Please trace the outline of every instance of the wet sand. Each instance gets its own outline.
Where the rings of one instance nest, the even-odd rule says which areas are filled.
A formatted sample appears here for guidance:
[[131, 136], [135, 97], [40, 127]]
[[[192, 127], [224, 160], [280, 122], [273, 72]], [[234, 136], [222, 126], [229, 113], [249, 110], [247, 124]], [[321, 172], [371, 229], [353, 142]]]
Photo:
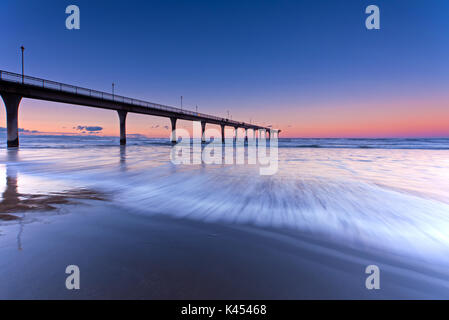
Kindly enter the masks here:
[[[27, 224], [12, 224], [2, 227], [0, 259], [0, 299], [7, 299], [314, 299], [439, 298], [449, 298], [447, 280], [435, 281], [435, 271], [420, 265], [421, 273], [408, 269], [400, 259], [387, 258], [317, 240], [310, 236], [253, 227], [205, 223], [163, 216], [148, 217], [127, 212], [117, 207], [90, 201], [87, 205], [61, 205], [62, 215], [44, 215]], [[382, 269], [382, 287], [379, 291], [366, 289], [364, 268], [373, 262]], [[81, 277], [81, 289], [68, 291], [65, 287], [65, 267], [72, 264], [79, 265]]]
[[[256, 169], [244, 166], [173, 166], [166, 163], [170, 146], [143, 145], [120, 148], [113, 146], [53, 149], [29, 148], [0, 152], [0, 172], [4, 187], [0, 194], [0, 299], [361, 299], [449, 299], [448, 242], [446, 228], [448, 221], [446, 151], [350, 150], [281, 149], [279, 174], [268, 177], [253, 175]], [[365, 268], [373, 263], [381, 269], [380, 290], [367, 290]], [[67, 290], [65, 268], [72, 264], [80, 267], [81, 290]]]

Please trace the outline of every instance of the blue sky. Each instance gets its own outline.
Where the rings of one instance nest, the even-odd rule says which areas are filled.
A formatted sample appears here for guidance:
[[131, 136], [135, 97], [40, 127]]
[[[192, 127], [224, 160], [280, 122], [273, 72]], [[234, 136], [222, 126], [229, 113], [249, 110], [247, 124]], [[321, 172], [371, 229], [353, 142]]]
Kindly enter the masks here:
[[[37, 1], [3, 0], [0, 15], [0, 25], [3, 35], [0, 45], [0, 69], [20, 72], [20, 44], [25, 46], [26, 74], [101, 90], [110, 91], [112, 81], [116, 83], [116, 93], [177, 106], [183, 94], [185, 106], [199, 106], [199, 111], [220, 115], [230, 110], [235, 119], [269, 122], [288, 131], [301, 132], [302, 114], [315, 119], [315, 114], [328, 113], [330, 118], [321, 119], [321, 123], [340, 121], [340, 113], [351, 115], [351, 108], [372, 112], [373, 105], [379, 105], [381, 110], [412, 101], [438, 100], [437, 106], [410, 106], [439, 110], [446, 101], [449, 81], [449, 2], [441, 0], [425, 1], [365, 1], [361, 0], [329, 1], [170, 1]], [[365, 28], [365, 7], [371, 4], [378, 5], [381, 11], [381, 30], [370, 31]], [[70, 4], [79, 5], [81, 13], [81, 30], [65, 29], [65, 7]], [[35, 104], [49, 112], [40, 102]]]

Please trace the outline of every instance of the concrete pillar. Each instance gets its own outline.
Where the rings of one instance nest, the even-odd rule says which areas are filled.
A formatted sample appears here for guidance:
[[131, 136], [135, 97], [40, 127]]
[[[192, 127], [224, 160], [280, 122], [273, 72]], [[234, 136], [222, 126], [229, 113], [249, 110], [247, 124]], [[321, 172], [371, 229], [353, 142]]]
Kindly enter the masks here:
[[120, 145], [126, 145], [126, 121], [127, 111], [119, 110], [117, 110], [119, 118], [120, 126]]
[[238, 127], [234, 127], [235, 131], [234, 136], [234, 140], [237, 140], [238, 136]]
[[6, 110], [7, 126], [7, 147], [19, 147], [18, 124], [18, 110], [20, 102], [22, 97], [18, 95], [9, 93], [1, 93], [2, 98], [4, 102]]
[[256, 137], [256, 131], [253, 127], [252, 131], [253, 129], [253, 138], [255, 141]]
[[245, 133], [244, 138], [245, 142], [248, 142], [248, 128], [245, 128]]
[[176, 143], [177, 142], [176, 129], [176, 124], [177, 118], [170, 118], [171, 122], [171, 141], [172, 143]]
[[205, 131], [206, 126], [206, 122], [203, 122], [202, 120], [201, 125], [202, 132], [201, 135], [201, 142], [204, 143], [206, 142]]
[[222, 142], [224, 145], [225, 141], [225, 126], [223, 125], [221, 125], [221, 130]]

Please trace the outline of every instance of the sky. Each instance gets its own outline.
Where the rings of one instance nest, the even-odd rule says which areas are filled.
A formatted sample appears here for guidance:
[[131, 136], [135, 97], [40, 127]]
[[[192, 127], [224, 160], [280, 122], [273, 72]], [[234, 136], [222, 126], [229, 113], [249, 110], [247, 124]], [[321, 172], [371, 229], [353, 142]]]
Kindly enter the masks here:
[[[21, 73], [20, 45], [25, 46], [25, 74], [108, 92], [114, 81], [116, 94], [179, 107], [182, 95], [184, 108], [225, 117], [228, 110], [234, 119], [282, 129], [281, 137], [449, 137], [449, 0], [369, 0], [327, 1], [323, 0], [265, 1], [233, 0], [201, 1], [191, 0], [131, 1], [92, 1], [76, 0], [40, 1], [2, 0], [0, 14], [0, 69]], [[19, 112], [19, 124], [23, 134], [59, 133], [119, 135], [118, 115], [113, 111], [42, 101], [23, 99]], [[168, 137], [169, 119], [144, 115], [128, 114], [127, 133], [156, 137]], [[80, 30], [67, 30], [65, 8], [72, 3], [80, 7]], [[380, 30], [367, 30], [365, 8], [372, 3], [380, 8]], [[0, 101], [0, 127], [6, 127], [4, 104]], [[191, 129], [192, 123], [179, 120], [178, 126]]]

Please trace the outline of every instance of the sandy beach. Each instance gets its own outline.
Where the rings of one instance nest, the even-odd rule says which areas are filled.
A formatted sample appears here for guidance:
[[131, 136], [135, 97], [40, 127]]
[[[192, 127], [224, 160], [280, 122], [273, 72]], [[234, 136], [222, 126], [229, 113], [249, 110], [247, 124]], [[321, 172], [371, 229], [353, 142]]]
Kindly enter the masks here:
[[[297, 147], [298, 141], [281, 141], [279, 171], [275, 176], [259, 176], [257, 168], [248, 165], [174, 166], [167, 159], [171, 146], [157, 141], [131, 141], [127, 147], [114, 146], [106, 137], [101, 145], [96, 137], [82, 148], [68, 138], [31, 138], [18, 150], [0, 150], [1, 195], [0, 236], [0, 299], [134, 299], [310, 299], [449, 298], [448, 268], [449, 264], [449, 242], [446, 231], [449, 225], [447, 151], [439, 148], [383, 148], [327, 147], [321, 148]], [[365, 266], [377, 264], [381, 271], [381, 290], [366, 290], [365, 285]], [[65, 287], [65, 267], [72, 264], [80, 266], [81, 290], [68, 291]], [[46, 141], [51, 147], [41, 147]]]

